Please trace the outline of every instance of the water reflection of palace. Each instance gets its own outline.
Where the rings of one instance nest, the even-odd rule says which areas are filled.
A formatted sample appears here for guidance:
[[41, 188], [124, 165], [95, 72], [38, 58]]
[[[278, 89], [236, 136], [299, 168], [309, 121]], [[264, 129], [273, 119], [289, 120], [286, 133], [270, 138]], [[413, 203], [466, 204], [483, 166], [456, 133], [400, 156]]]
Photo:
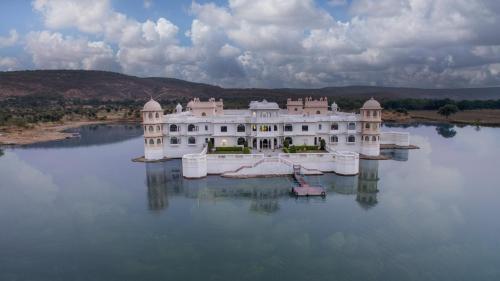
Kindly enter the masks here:
[[369, 208], [376, 205], [378, 202], [377, 198], [379, 177], [378, 176], [379, 164], [379, 160], [366, 160], [364, 161], [360, 161], [360, 171], [358, 176], [358, 180], [356, 200], [363, 208]]
[[[178, 196], [183, 196], [189, 198], [193, 198], [204, 201], [215, 201], [222, 198], [239, 198], [251, 200], [250, 211], [261, 213], [269, 213], [276, 212], [279, 208], [278, 198], [288, 196], [289, 190], [288, 181], [284, 181], [283, 178], [269, 179], [269, 184], [263, 185], [262, 179], [223, 179], [219, 177], [209, 177], [202, 179], [193, 180], [183, 179], [181, 172], [181, 162], [177, 160], [158, 163], [146, 163], [146, 178], [148, 202], [149, 209], [153, 211], [160, 211], [169, 207], [169, 197]], [[280, 184], [273, 184], [273, 180], [280, 181]]]
[[[181, 162], [176, 160], [159, 163], [146, 163], [146, 176], [148, 203], [149, 209], [153, 211], [160, 211], [169, 207], [169, 197], [180, 196], [205, 201], [215, 201], [230, 198], [246, 199], [251, 201], [250, 211], [260, 213], [272, 213], [280, 210], [279, 200], [289, 198], [289, 190], [291, 182], [286, 177], [264, 179], [260, 178], [238, 179], [221, 178], [217, 176], [194, 180], [184, 179], [181, 173]], [[339, 194], [353, 196], [358, 204], [366, 210], [378, 204], [379, 160], [359, 160], [359, 174], [355, 176], [341, 176], [334, 174], [325, 174], [317, 179], [324, 184], [330, 186], [329, 191], [332, 195]], [[407, 150], [392, 150], [386, 152], [393, 154], [393, 160], [408, 161]]]
[[[355, 199], [362, 208], [368, 209], [374, 206], [378, 203], [377, 195], [379, 191], [378, 182], [379, 184], [379, 160], [360, 160], [359, 165], [359, 174], [354, 177], [348, 177], [335, 175], [329, 176], [329, 182], [330, 190], [338, 194], [347, 195], [355, 195]], [[392, 160], [401, 161], [408, 161], [408, 151], [406, 150], [394, 149], [388, 150], [384, 150], [380, 153], [389, 156]]]

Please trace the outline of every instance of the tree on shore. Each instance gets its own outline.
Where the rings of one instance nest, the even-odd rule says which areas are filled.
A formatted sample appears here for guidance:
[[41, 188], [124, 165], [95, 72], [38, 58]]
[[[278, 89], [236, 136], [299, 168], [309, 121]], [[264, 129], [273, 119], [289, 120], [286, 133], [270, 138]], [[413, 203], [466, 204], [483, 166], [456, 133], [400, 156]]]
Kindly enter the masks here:
[[446, 117], [447, 120], [449, 116], [458, 112], [459, 110], [459, 108], [454, 104], [446, 104], [438, 109], [438, 114], [439, 114]]

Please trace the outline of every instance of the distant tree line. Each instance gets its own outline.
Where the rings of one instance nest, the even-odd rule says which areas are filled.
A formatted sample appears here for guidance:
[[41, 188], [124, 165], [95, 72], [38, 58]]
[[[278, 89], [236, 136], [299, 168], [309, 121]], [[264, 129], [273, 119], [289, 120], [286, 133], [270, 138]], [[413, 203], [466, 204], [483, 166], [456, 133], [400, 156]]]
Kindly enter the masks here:
[[[68, 99], [59, 94], [43, 93], [32, 95], [6, 98], [0, 101], [0, 126], [10, 125], [22, 127], [41, 122], [57, 122], [67, 118], [75, 117], [90, 120], [96, 120], [107, 114], [123, 114], [123, 118], [135, 118], [140, 119], [140, 111], [148, 98], [136, 100], [129, 99], [115, 100], [86, 99], [74, 98]], [[482, 109], [500, 109], [500, 100], [465, 100], [457, 101], [449, 99], [380, 99], [381, 103], [384, 109], [406, 112], [410, 110], [441, 110], [441, 114], [448, 116], [459, 110]], [[367, 98], [329, 97], [329, 103], [335, 101], [343, 111], [358, 111]], [[267, 97], [256, 95], [250, 96], [233, 96], [224, 99], [224, 107], [229, 108], [247, 108], [250, 100], [261, 100]], [[173, 112], [178, 102], [185, 106], [191, 97], [167, 98], [160, 97], [156, 98], [161, 104], [165, 113]], [[286, 108], [286, 97], [280, 97], [275, 100], [282, 108]]]
[[390, 109], [395, 110], [399, 109], [414, 110], [438, 110], [442, 107], [446, 105], [456, 105], [459, 110], [484, 109], [500, 109], [500, 100], [463, 100], [457, 101], [449, 99], [441, 99], [437, 100], [427, 99], [399, 99], [397, 100], [386, 100], [382, 101], [382, 106], [386, 109]]

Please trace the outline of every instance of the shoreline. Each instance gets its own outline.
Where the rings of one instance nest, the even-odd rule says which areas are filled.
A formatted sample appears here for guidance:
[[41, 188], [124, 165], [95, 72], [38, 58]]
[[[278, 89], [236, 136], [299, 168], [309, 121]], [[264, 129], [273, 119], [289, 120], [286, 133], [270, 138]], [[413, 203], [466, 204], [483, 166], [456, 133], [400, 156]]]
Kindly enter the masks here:
[[[106, 120], [90, 120], [68, 121], [60, 123], [43, 123], [34, 125], [30, 128], [10, 127], [6, 127], [0, 128], [0, 146], [11, 146], [26, 145], [43, 142], [60, 140], [75, 137], [73, 133], [63, 132], [68, 129], [75, 128], [87, 125], [120, 123], [121, 122], [140, 123], [140, 120], [131, 118], [115, 118]], [[418, 123], [422, 122], [427, 123], [480, 126], [489, 127], [500, 127], [500, 110], [493, 110], [469, 110], [461, 111], [447, 119], [439, 115], [434, 111], [408, 111], [408, 114], [400, 113], [393, 111], [384, 111], [382, 119], [383, 123], [406, 124]]]
[[97, 120], [75, 121], [67, 121], [60, 123], [43, 123], [34, 125], [30, 128], [23, 128], [13, 127], [1, 128], [0, 133], [0, 146], [12, 146], [27, 145], [36, 143], [61, 140], [74, 137], [76, 136], [72, 133], [63, 132], [69, 129], [76, 128], [87, 125], [108, 124], [125, 122], [134, 123], [138, 122], [138, 120], [132, 119], [114, 119], [110, 120]]
[[410, 111], [406, 114], [393, 111], [384, 111], [382, 119], [383, 123], [392, 124], [390, 123], [402, 124], [421, 123], [461, 125], [465, 125], [489, 127], [500, 127], [500, 110], [492, 109], [482, 109], [480, 110], [467, 110], [461, 111], [456, 114], [452, 115], [447, 118], [438, 114], [436, 111], [427, 110]]

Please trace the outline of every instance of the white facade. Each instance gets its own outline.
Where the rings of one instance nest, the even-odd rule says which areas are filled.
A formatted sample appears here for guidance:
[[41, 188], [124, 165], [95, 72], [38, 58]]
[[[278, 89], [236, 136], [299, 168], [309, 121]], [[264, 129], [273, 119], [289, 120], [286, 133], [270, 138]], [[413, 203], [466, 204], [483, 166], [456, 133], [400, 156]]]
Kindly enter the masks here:
[[[222, 101], [211, 100], [203, 102], [196, 99], [188, 103], [187, 111], [182, 111], [182, 107], [178, 105], [175, 113], [163, 115], [161, 107], [146, 105], [143, 111], [143, 120], [145, 136], [145, 157], [149, 160], [165, 158], [180, 158], [185, 154], [201, 152], [205, 143], [211, 142], [217, 147], [242, 146], [246, 143], [255, 152], [264, 149], [277, 149], [283, 147], [285, 140], [291, 145], [300, 145], [319, 146], [322, 139], [335, 150], [351, 151], [371, 156], [379, 155], [380, 140], [381, 106], [373, 99], [367, 102], [360, 110], [360, 114], [339, 112], [337, 106], [332, 104], [334, 110], [327, 110], [326, 98], [317, 101], [310, 99], [294, 101], [287, 101], [294, 106], [287, 109], [280, 109], [276, 103], [264, 101], [259, 102], [255, 101], [250, 103], [249, 109], [241, 110], [231, 110], [223, 109]], [[299, 104], [303, 104], [304, 109], [296, 110]], [[160, 113], [160, 118], [155, 117]]]
[[[382, 109], [379, 103], [373, 99], [368, 100], [360, 110], [360, 114], [340, 112], [337, 105], [333, 103], [329, 111], [326, 97], [316, 100], [308, 98], [294, 101], [288, 98], [287, 109], [280, 109], [277, 103], [265, 101], [252, 101], [246, 110], [232, 110], [224, 109], [222, 100], [211, 99], [204, 102], [195, 98], [187, 104], [185, 112], [180, 104], [176, 105], [175, 113], [164, 115], [159, 103], [151, 99], [144, 107], [143, 112], [145, 160], [183, 158], [183, 175], [188, 178], [197, 178], [212, 174], [219, 174], [230, 177], [238, 177], [292, 174], [294, 165], [300, 165], [302, 172], [306, 174], [316, 174], [324, 172], [334, 172], [344, 175], [353, 175], [359, 172], [359, 154], [370, 156], [378, 156], [380, 152], [381, 134], [380, 130]], [[321, 140], [325, 140], [326, 153], [266, 153], [266, 151], [276, 151], [284, 147], [286, 142], [290, 145], [320, 146]], [[207, 154], [207, 144], [210, 142], [216, 147], [248, 146], [253, 149], [251, 154]], [[383, 139], [384, 143], [409, 144], [409, 134], [388, 133]]]

